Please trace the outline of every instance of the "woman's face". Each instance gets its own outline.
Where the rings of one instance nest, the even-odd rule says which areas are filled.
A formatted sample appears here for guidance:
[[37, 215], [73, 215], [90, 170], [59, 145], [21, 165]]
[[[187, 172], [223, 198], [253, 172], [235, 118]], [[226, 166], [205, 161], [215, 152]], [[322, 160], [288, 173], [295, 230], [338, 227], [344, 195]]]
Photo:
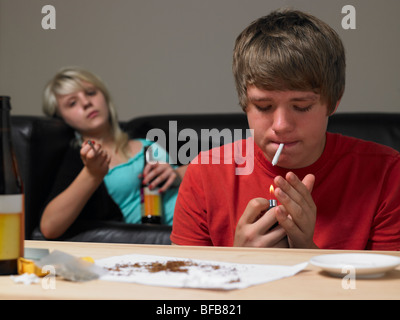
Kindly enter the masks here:
[[107, 102], [102, 92], [90, 83], [83, 83], [84, 89], [69, 94], [57, 96], [58, 110], [60, 115], [68, 125], [72, 127], [83, 135], [92, 135], [99, 134], [99, 130], [108, 129], [110, 125], [109, 122], [109, 111]]

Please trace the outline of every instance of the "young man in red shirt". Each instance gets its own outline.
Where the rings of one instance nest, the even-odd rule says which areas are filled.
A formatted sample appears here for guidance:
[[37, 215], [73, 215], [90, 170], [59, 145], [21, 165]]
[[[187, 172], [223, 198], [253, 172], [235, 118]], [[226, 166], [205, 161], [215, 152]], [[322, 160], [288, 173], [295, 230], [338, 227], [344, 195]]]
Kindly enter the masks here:
[[[250, 128], [254, 130], [253, 137], [220, 147], [218, 160], [215, 150], [201, 153], [188, 168], [180, 189], [175, 210], [171, 239], [174, 244], [193, 245], [317, 248], [350, 249], [400, 250], [400, 154], [393, 149], [373, 143], [326, 132], [328, 119], [337, 109], [345, 88], [345, 57], [343, 45], [335, 31], [326, 24], [313, 16], [297, 11], [275, 11], [253, 22], [237, 38], [234, 51], [233, 70], [240, 103], [247, 116]], [[246, 144], [254, 147], [246, 161], [253, 161], [252, 169], [246, 174], [236, 175], [238, 167], [234, 151], [229, 162], [224, 151], [246, 149]], [[284, 146], [276, 167], [271, 163], [275, 153], [282, 142]], [[269, 210], [269, 198], [275, 198], [279, 205]], [[275, 186], [275, 191], [270, 195], [269, 186]]]

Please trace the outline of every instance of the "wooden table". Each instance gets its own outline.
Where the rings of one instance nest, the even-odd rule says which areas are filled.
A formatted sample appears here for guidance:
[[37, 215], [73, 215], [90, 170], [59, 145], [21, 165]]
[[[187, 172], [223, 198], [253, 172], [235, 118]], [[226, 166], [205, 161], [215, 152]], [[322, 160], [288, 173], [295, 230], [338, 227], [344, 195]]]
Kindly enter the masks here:
[[[0, 299], [133, 299], [156, 300], [160, 299], [175, 300], [195, 300], [279, 299], [400, 299], [400, 268], [387, 272], [383, 277], [375, 279], [356, 279], [356, 289], [345, 289], [342, 285], [343, 279], [330, 276], [309, 263], [305, 270], [292, 277], [250, 287], [245, 289], [228, 291], [173, 288], [149, 286], [130, 283], [112, 282], [97, 280], [82, 283], [65, 281], [57, 276], [55, 289], [44, 289], [42, 283], [27, 285], [14, 283], [9, 276], [0, 276]], [[243, 263], [290, 265], [308, 261], [313, 256], [332, 253], [343, 253], [343, 251], [321, 250], [286, 249], [229, 248], [211, 247], [192, 247], [145, 245], [94, 243], [37, 241], [25, 241], [25, 247], [32, 248], [47, 248], [51, 251], [56, 249], [79, 257], [90, 256], [97, 259], [126, 254], [144, 254]], [[400, 252], [378, 252], [399, 256]]]

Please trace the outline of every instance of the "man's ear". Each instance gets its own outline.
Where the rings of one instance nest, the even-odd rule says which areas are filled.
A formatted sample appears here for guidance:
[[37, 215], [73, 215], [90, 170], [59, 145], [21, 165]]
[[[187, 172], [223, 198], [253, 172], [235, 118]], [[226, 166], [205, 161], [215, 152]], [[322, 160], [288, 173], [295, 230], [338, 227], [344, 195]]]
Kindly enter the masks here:
[[328, 115], [331, 116], [336, 112], [341, 101], [341, 99], [339, 99], [336, 104], [335, 109]]

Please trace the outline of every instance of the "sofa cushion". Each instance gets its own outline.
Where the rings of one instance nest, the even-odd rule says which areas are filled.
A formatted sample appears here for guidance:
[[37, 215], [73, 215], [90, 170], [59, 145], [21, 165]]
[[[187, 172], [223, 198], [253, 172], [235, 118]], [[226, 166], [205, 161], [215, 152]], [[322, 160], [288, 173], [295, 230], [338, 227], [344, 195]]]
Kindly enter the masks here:
[[[80, 242], [94, 242], [117, 243], [155, 244], [167, 245], [171, 244], [170, 235], [172, 230], [172, 226], [162, 225], [134, 224], [127, 224], [123, 222], [109, 221], [81, 221], [80, 223], [74, 225], [62, 236], [56, 240]], [[45, 240], [38, 227], [36, 227], [31, 234], [31, 240]]]
[[354, 137], [365, 140], [376, 142], [393, 148], [400, 152], [400, 113], [336, 113], [329, 119], [328, 126], [328, 131]]
[[[158, 132], [165, 134], [165, 143], [156, 140], [162, 147], [166, 149], [178, 165], [188, 164], [199, 152], [231, 142], [229, 139], [236, 140], [246, 137], [246, 129], [248, 129], [247, 116], [243, 113], [216, 114], [154, 115], [135, 118], [127, 122], [122, 123], [122, 128], [127, 131], [130, 136], [136, 138], [145, 138], [151, 129], [157, 129]], [[196, 145], [197, 153], [187, 157], [178, 157], [178, 152], [184, 144], [188, 144], [190, 139], [191, 145]], [[228, 141], [223, 137], [228, 137]], [[233, 132], [236, 128], [236, 134]]]

